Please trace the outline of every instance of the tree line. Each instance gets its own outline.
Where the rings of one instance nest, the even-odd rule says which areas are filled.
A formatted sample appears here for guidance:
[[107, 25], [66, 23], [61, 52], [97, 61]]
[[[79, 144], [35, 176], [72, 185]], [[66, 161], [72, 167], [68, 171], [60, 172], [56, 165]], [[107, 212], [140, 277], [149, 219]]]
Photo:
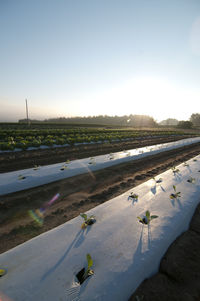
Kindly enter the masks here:
[[[115, 126], [119, 126], [142, 127], [158, 127], [159, 125], [172, 126], [176, 126], [180, 128], [192, 128], [193, 126], [198, 127], [200, 126], [200, 113], [195, 113], [191, 115], [190, 119], [186, 121], [184, 120], [178, 121], [177, 119], [169, 118], [163, 121], [158, 124], [153, 117], [146, 115], [134, 115], [114, 116], [103, 115], [83, 117], [63, 117], [46, 119], [42, 121], [34, 120], [28, 120], [32, 123], [36, 123], [38, 122], [47, 123], [74, 124], [100, 125]], [[23, 123], [27, 122], [27, 119], [22, 119], [18, 122]]]

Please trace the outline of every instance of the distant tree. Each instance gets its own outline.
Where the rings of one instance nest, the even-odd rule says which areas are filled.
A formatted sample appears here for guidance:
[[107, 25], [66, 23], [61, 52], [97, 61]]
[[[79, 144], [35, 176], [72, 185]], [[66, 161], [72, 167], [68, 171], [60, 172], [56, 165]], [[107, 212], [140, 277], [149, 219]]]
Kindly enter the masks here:
[[194, 124], [190, 121], [185, 121], [181, 120], [183, 121], [179, 121], [177, 127], [180, 128], [187, 129], [191, 129], [193, 125]]
[[194, 113], [196, 114], [192, 114], [190, 118], [190, 120], [193, 124], [195, 126], [200, 126], [200, 114], [198, 113]]
[[46, 121], [44, 122], [64, 123], [77, 124], [95, 124], [112, 126], [122, 126], [143, 127], [156, 127], [157, 125], [156, 121], [151, 117], [147, 115], [132, 115], [132, 114], [128, 116], [127, 115], [121, 116], [115, 116], [101, 115], [97, 116], [79, 117], [69, 117], [67, 118], [63, 117], [44, 120]]
[[134, 127], [156, 127], [157, 125], [156, 121], [150, 116], [146, 115], [129, 115], [128, 118], [128, 120], [130, 120], [129, 124]]
[[177, 119], [169, 118], [165, 120], [164, 120], [159, 123], [161, 125], [172, 126], [176, 126], [177, 125], [179, 121]]

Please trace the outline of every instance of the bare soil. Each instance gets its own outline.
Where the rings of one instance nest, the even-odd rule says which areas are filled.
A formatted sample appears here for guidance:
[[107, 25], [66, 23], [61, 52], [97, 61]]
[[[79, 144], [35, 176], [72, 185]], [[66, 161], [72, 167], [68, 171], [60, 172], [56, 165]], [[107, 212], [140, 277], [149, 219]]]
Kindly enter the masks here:
[[[14, 193], [0, 197], [0, 253], [4, 252], [34, 237], [59, 225], [100, 204], [118, 195], [163, 172], [173, 166], [192, 158], [200, 153], [200, 143], [195, 144], [155, 155], [147, 158], [114, 166], [92, 173], [81, 175], [19, 192]], [[44, 206], [56, 193], [60, 193], [60, 197], [45, 213], [45, 219], [42, 227], [37, 224], [28, 214], [28, 210], [40, 208]], [[30, 166], [33, 159], [35, 164], [44, 164], [49, 159], [44, 156], [43, 162], [39, 154], [31, 158], [28, 151], [25, 158], [22, 157], [21, 168]], [[4, 165], [2, 171], [7, 167], [11, 169], [12, 162], [15, 161], [15, 168], [18, 168], [18, 164], [15, 160], [18, 160], [17, 156], [22, 154], [6, 154], [7, 161], [3, 161]], [[127, 144], [119, 145], [109, 145], [110, 152], [127, 149]], [[73, 153], [74, 158], [87, 155], [92, 156], [93, 149], [91, 146], [91, 152], [87, 149], [83, 149], [83, 153]], [[61, 163], [66, 153], [56, 157], [54, 153], [48, 163], [52, 163], [54, 159]], [[150, 141], [140, 141], [138, 146], [150, 145]], [[108, 152], [107, 145], [106, 147], [101, 152]], [[36, 162], [38, 157], [42, 162]], [[154, 140], [151, 144], [156, 144]], [[14, 160], [12, 156], [16, 156]]]

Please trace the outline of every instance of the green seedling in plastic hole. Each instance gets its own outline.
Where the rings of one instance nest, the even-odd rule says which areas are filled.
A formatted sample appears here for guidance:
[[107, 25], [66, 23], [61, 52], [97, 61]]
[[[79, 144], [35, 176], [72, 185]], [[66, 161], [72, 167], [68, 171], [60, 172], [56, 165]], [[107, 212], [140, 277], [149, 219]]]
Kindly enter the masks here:
[[156, 215], [150, 215], [150, 212], [147, 210], [144, 217], [140, 217], [140, 216], [137, 217], [140, 223], [147, 225], [152, 221], [150, 220], [156, 219], [154, 218], [158, 218], [158, 216]]
[[109, 159], [112, 160], [114, 159], [114, 154], [110, 153], [109, 155]]
[[82, 229], [84, 229], [88, 226], [94, 224], [96, 222], [95, 217], [96, 216], [92, 215], [88, 217], [87, 214], [83, 213], [80, 214], [80, 215], [84, 220], [83, 224], [81, 226]]
[[191, 177], [186, 181], [193, 184], [196, 182], [196, 179]]
[[94, 157], [91, 157], [89, 163], [87, 164], [94, 165], [96, 164]]
[[87, 268], [85, 274], [86, 279], [89, 275], [90, 276], [94, 274], [94, 272], [91, 268], [93, 265], [93, 261], [90, 254], [88, 254], [86, 255], [87, 261]]
[[64, 165], [59, 169], [62, 171], [66, 170], [67, 168], [68, 170], [68, 166]]
[[24, 180], [26, 177], [22, 175], [19, 175], [18, 178], [20, 180]]
[[41, 166], [35, 165], [34, 166], [33, 170], [38, 170], [40, 167]]
[[[7, 272], [7, 270], [3, 268], [0, 267], [0, 277], [4, 276]], [[1, 300], [1, 299], [0, 298], [0, 300]]]
[[154, 180], [156, 184], [161, 183], [163, 181], [162, 178], [159, 178], [157, 181], [155, 177], [151, 178]]
[[176, 198], [181, 197], [181, 192], [177, 192], [176, 190], [176, 186], [174, 185], [173, 184], [174, 193], [170, 194], [170, 198], [173, 199], [178, 199]]
[[93, 261], [90, 254], [88, 254], [86, 255], [87, 263], [87, 268], [84, 268], [79, 271], [76, 275], [77, 278], [80, 284], [81, 284], [89, 277], [94, 274], [94, 272], [91, 268], [93, 265]]
[[129, 196], [129, 198], [132, 198], [134, 200], [138, 200], [138, 197], [140, 197], [136, 194], [132, 192], [131, 192]]
[[181, 172], [180, 171], [177, 167], [173, 166], [171, 169], [175, 175], [175, 173], [177, 173]]

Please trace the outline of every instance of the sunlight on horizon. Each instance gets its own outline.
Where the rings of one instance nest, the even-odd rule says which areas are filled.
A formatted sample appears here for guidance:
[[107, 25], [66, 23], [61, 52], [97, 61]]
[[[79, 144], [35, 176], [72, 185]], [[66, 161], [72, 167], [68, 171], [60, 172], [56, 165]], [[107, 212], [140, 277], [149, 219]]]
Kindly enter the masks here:
[[110, 89], [92, 98], [99, 104], [96, 109], [103, 114], [103, 110], [108, 115], [122, 115], [137, 114], [148, 115], [160, 121], [167, 118], [176, 118], [180, 120], [186, 119], [190, 117], [190, 111], [188, 111], [188, 102], [190, 99], [198, 101], [200, 95], [199, 91], [190, 91], [180, 87], [176, 86], [166, 79], [162, 79], [148, 76], [149, 77], [136, 77], [131, 79], [116, 87]]
[[[45, 105], [45, 98], [42, 103], [39, 99], [29, 99], [30, 117], [32, 119], [43, 119], [65, 117], [108, 115], [112, 116], [116, 115], [120, 116], [127, 115], [149, 115], [159, 122], [168, 118], [174, 118], [180, 120], [188, 120], [192, 114], [197, 112], [193, 108], [198, 104], [200, 97], [200, 91], [176, 85], [165, 78], [161, 78], [153, 76], [138, 76], [125, 81], [122, 83], [103, 91], [98, 91], [91, 93], [89, 92], [77, 94], [74, 98], [70, 99], [64, 94], [58, 95], [55, 99], [51, 99], [48, 106]], [[1, 115], [5, 117], [8, 116], [19, 119], [25, 118], [25, 109], [24, 102], [22, 99], [20, 106], [9, 105], [9, 112], [8, 112], [2, 108]]]

